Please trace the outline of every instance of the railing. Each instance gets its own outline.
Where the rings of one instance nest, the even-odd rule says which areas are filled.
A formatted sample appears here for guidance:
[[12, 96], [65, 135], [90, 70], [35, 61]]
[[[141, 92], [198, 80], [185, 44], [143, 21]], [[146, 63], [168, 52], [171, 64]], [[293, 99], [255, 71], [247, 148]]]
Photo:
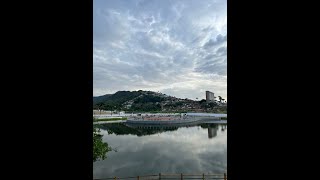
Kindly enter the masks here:
[[130, 177], [114, 177], [110, 178], [94, 179], [95, 180], [106, 180], [110, 179], [117, 180], [127, 179], [146, 180], [158, 180], [175, 179], [181, 179], [179, 180], [188, 179], [203, 179], [201, 180], [209, 179], [207, 180], [214, 179], [218, 179], [227, 180], [227, 175], [226, 173], [222, 174], [181, 174], [162, 174], [160, 173], [156, 175], [134, 176]]

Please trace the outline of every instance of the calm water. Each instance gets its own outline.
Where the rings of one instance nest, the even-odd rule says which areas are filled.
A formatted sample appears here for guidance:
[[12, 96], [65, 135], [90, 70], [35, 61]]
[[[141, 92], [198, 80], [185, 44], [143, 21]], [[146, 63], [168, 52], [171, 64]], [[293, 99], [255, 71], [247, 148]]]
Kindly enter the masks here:
[[165, 128], [153, 127], [130, 127], [124, 124], [104, 124], [101, 130], [101, 134], [103, 134], [103, 140], [108, 143], [111, 147], [116, 149], [116, 152], [108, 152], [107, 159], [93, 163], [93, 174], [94, 178], [103, 178], [116, 176], [121, 177], [165, 173], [223, 173], [227, 171], [227, 125], [200, 124], [189, 127], [169, 127]]

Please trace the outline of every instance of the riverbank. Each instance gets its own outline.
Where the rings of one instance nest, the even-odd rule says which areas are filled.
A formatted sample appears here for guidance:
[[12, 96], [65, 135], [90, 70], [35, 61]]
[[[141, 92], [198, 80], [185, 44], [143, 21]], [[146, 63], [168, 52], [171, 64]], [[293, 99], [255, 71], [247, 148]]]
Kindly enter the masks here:
[[119, 121], [123, 120], [127, 120], [127, 117], [109, 117], [111, 118], [107, 118], [95, 119], [94, 122], [109, 121], [116, 121], [121, 120]]

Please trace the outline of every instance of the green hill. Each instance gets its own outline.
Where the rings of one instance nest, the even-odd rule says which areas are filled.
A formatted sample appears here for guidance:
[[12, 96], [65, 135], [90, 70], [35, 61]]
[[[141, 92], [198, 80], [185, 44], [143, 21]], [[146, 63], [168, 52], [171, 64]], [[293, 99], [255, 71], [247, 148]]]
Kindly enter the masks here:
[[107, 101], [110, 96], [112, 96], [112, 94], [108, 94], [101, 96], [93, 97], [93, 104], [97, 104], [98, 103]]
[[108, 94], [101, 96], [93, 97], [93, 109], [116, 110], [121, 110], [129, 112], [226, 112], [226, 107], [220, 107], [215, 103], [206, 103], [206, 100], [195, 101], [188, 99], [183, 99], [170, 96], [158, 92], [148, 91], [144, 91], [141, 90], [137, 91], [119, 91], [114, 94]]
[[94, 108], [98, 108], [99, 102], [100, 104], [102, 103], [104, 104], [104, 108], [102, 109], [121, 109], [123, 104], [124, 103], [137, 97], [142, 94], [142, 91], [131, 91], [133, 92], [127, 91], [119, 91], [114, 94], [107, 94], [102, 96], [94, 97], [93, 100], [93, 106]]

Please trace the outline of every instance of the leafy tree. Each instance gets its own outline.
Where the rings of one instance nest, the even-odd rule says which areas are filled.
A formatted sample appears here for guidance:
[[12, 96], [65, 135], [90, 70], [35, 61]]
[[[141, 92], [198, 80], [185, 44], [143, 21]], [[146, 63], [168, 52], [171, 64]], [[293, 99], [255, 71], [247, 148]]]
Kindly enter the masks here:
[[137, 97], [144, 93], [142, 92], [144, 91], [131, 91], [133, 92], [127, 91], [119, 91], [114, 94], [108, 95], [107, 97], [103, 96], [95, 97], [94, 104], [95, 106], [98, 102], [102, 102], [114, 108], [115, 105], [117, 108], [121, 107], [123, 103], [127, 101]]
[[146, 103], [151, 102], [155, 103], [156, 102], [161, 102], [164, 98], [157, 96], [150, 95], [147, 95], [140, 97], [135, 100], [134, 103]]
[[204, 99], [203, 99], [198, 102], [201, 104], [205, 102], [207, 101]]
[[97, 102], [97, 106], [100, 113], [101, 114], [102, 107], [103, 109], [105, 105], [103, 102], [99, 102], [98, 104]]
[[217, 106], [217, 103], [215, 102], [212, 102], [208, 103], [207, 109], [208, 108], [213, 108]]
[[111, 147], [109, 147], [107, 143], [102, 141], [102, 139], [103, 135], [99, 134], [100, 130], [96, 129], [98, 128], [94, 126], [93, 129], [93, 162], [100, 160], [102, 160], [106, 158], [106, 153], [112, 150]]

